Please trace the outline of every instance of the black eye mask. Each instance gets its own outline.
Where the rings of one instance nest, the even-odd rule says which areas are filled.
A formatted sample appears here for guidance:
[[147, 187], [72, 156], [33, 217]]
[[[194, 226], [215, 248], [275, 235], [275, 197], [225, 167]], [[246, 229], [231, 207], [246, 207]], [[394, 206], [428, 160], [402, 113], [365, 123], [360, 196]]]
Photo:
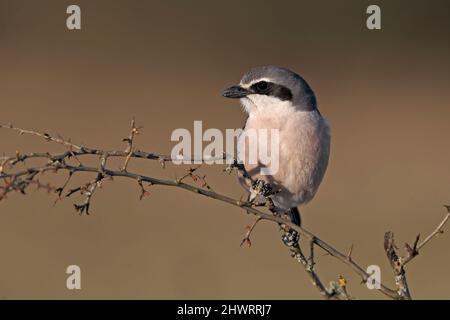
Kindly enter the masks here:
[[251, 89], [253, 93], [258, 94], [276, 97], [283, 101], [290, 100], [288, 101], [292, 100], [292, 93], [289, 89], [284, 86], [270, 82], [264, 81], [260, 81], [258, 82], [253, 84], [250, 88]]

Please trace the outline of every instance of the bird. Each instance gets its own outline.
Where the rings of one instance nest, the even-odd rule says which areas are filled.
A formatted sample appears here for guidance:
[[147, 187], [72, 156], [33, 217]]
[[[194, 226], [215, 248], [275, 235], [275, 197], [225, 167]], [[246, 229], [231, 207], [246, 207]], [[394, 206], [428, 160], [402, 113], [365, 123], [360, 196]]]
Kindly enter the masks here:
[[[278, 134], [278, 170], [270, 174], [261, 175], [262, 161], [251, 162], [247, 154], [241, 159], [246, 171], [253, 180], [263, 181], [276, 191], [270, 197], [278, 213], [285, 214], [295, 225], [301, 225], [300, 212], [298, 208], [313, 199], [324, 177], [329, 162], [331, 138], [330, 126], [326, 120], [319, 111], [315, 93], [305, 79], [298, 74], [286, 68], [271, 65], [255, 67], [244, 74], [239, 83], [228, 88], [222, 92], [223, 97], [239, 100], [247, 116], [244, 129], [239, 139], [252, 130], [258, 133], [260, 129], [277, 130]], [[240, 177], [240, 182], [248, 191], [250, 187], [246, 181]]]

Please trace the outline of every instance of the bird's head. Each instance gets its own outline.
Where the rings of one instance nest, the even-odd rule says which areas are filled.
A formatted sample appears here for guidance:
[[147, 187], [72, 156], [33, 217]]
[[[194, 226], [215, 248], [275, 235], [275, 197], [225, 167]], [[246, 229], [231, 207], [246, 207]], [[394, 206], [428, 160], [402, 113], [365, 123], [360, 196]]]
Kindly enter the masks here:
[[250, 115], [261, 112], [266, 114], [295, 111], [312, 111], [317, 109], [316, 100], [314, 93], [306, 81], [299, 75], [285, 68], [273, 66], [262, 66], [253, 68], [243, 76], [239, 84], [231, 87], [223, 91], [222, 96], [229, 98], [240, 99], [244, 108]]

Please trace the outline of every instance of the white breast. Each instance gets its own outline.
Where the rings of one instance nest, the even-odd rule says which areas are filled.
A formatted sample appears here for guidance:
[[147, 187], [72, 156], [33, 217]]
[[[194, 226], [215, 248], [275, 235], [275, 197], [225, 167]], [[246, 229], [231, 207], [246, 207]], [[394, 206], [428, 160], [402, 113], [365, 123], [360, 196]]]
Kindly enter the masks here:
[[[279, 170], [272, 175], [265, 176], [260, 174], [261, 164], [249, 163], [247, 155], [242, 159], [247, 170], [254, 179], [262, 179], [271, 183], [274, 189], [281, 191], [272, 197], [276, 206], [285, 209], [296, 207], [311, 200], [314, 196], [324, 176], [328, 163], [330, 148], [330, 136], [329, 127], [326, 121], [317, 110], [311, 111], [299, 111], [284, 102], [282, 104], [272, 105], [272, 108], [263, 108], [253, 109], [250, 113], [244, 131], [251, 130], [258, 132], [258, 129], [279, 129]], [[246, 109], [250, 108], [252, 104], [247, 101]]]

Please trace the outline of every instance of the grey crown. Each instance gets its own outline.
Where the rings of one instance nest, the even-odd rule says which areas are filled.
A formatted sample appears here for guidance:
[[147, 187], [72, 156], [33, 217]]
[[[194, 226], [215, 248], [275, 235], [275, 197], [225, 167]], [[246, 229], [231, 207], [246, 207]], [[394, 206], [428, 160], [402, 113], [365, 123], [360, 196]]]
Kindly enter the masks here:
[[283, 86], [289, 89], [292, 94], [292, 104], [301, 110], [310, 111], [317, 109], [317, 101], [314, 92], [304, 78], [292, 71], [285, 68], [270, 65], [268, 66], [254, 67], [242, 77], [241, 84], [248, 84], [256, 80], [264, 78], [269, 78], [275, 83]]

